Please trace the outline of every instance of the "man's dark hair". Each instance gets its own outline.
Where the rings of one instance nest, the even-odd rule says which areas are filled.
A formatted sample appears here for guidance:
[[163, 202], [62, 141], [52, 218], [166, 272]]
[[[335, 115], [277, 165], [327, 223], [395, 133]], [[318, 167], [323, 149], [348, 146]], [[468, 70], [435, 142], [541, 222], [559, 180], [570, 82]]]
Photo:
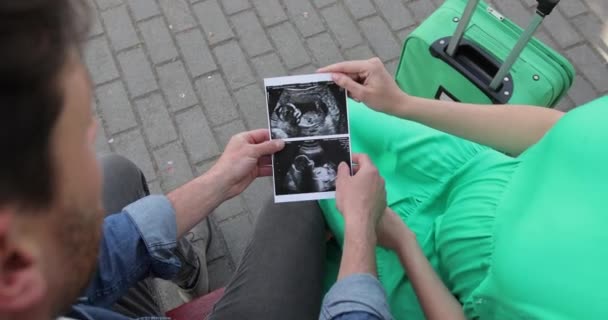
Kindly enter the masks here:
[[39, 208], [49, 205], [54, 195], [54, 167], [51, 152], [51, 134], [63, 107], [63, 95], [60, 78], [70, 54], [74, 48], [78, 50], [88, 31], [88, 6], [84, 1], [74, 0], [1, 0], [0, 5], [0, 153], [0, 206], [10, 203], [28, 207]]

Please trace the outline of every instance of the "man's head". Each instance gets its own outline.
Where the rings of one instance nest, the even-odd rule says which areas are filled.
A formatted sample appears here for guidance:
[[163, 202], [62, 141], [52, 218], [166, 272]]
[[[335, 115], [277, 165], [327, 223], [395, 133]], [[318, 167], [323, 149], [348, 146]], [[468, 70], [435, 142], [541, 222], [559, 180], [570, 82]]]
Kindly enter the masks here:
[[5, 0], [0, 2], [0, 117], [0, 245], [0, 318], [40, 318], [53, 316], [71, 304], [86, 284], [95, 266], [102, 218], [100, 175], [92, 145], [95, 129], [90, 104], [91, 97], [89, 77], [80, 57], [80, 45], [87, 32], [87, 8], [82, 0]]

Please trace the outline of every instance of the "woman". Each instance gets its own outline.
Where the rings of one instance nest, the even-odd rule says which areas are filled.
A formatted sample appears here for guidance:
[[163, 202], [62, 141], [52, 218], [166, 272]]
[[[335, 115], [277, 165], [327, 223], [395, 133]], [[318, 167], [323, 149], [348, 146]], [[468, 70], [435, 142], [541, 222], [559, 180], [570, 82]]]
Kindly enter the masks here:
[[[401, 91], [378, 59], [340, 63], [318, 70], [333, 73], [334, 81], [349, 91], [352, 98], [367, 104], [353, 103], [349, 105], [353, 152], [368, 153], [386, 181], [389, 205], [414, 233], [425, 255], [446, 286], [462, 305], [467, 318], [496, 319], [608, 319], [608, 291], [603, 289], [608, 282], [608, 251], [604, 247], [608, 240], [608, 214], [604, 206], [608, 193], [608, 132], [604, 122], [608, 117], [608, 96], [565, 114], [551, 109], [527, 106], [486, 106], [431, 100], [409, 96]], [[378, 274], [387, 292], [392, 311], [396, 318], [423, 318], [419, 303], [395, 252], [378, 248]], [[340, 241], [343, 237], [343, 220], [332, 201], [321, 202], [329, 226]]]

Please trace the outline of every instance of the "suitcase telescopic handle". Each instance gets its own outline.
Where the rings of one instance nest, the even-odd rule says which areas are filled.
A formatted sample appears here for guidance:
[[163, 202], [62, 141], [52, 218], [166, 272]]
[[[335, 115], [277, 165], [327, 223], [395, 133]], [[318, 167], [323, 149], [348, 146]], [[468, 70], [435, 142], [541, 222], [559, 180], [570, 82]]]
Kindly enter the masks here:
[[[492, 80], [489, 86], [490, 89], [496, 91], [511, 68], [526, 46], [533, 36], [545, 17], [550, 14], [555, 7], [559, 2], [559, 0], [537, 0], [538, 3], [536, 13], [501, 66]], [[479, 0], [470, 0], [467, 4], [455, 31], [448, 45], [446, 52], [449, 56], [453, 57], [463, 38], [465, 31], [469, 24], [479, 2]]]

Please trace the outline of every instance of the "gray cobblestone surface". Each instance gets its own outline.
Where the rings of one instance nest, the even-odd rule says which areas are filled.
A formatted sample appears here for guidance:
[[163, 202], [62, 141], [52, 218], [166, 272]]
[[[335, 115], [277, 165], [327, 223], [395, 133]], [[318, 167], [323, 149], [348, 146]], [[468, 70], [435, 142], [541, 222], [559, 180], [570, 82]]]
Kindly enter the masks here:
[[[392, 72], [397, 67], [403, 39], [440, 4], [442, 0], [91, 0], [95, 10], [93, 25], [85, 56], [95, 87], [95, 109], [101, 125], [96, 147], [100, 153], [117, 152], [130, 158], [142, 168], [154, 193], [168, 192], [211, 167], [232, 135], [243, 130], [266, 126], [265, 104], [262, 86], [264, 77], [311, 72], [322, 65], [345, 59], [362, 59], [378, 55]], [[608, 92], [608, 3], [604, 0], [564, 0], [541, 28], [537, 36], [573, 61], [577, 74], [574, 85], [557, 107], [566, 111]], [[260, 209], [272, 193], [270, 179], [257, 181], [240, 196], [220, 206], [212, 216], [212, 239], [207, 255], [212, 289], [226, 284], [245, 247]], [[532, 0], [492, 0], [495, 7], [520, 25], [527, 23], [536, 2]], [[178, 304], [172, 286], [162, 282], [159, 293], [166, 309]]]

